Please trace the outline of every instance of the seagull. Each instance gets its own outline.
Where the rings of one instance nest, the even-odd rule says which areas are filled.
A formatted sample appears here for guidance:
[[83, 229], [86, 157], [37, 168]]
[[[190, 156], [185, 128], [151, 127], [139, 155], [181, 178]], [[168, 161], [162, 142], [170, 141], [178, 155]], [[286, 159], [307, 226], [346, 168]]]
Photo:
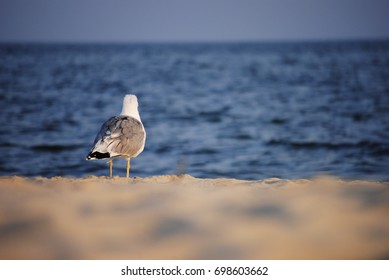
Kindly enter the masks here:
[[122, 111], [120, 115], [109, 118], [101, 127], [94, 141], [93, 146], [86, 158], [87, 160], [102, 159], [109, 159], [110, 173], [110, 178], [112, 175], [113, 159], [117, 157], [124, 157], [127, 161], [127, 178], [129, 178], [130, 164], [130, 159], [139, 155], [144, 149], [146, 137], [146, 133], [138, 111], [138, 101], [136, 95], [129, 94], [124, 96]]

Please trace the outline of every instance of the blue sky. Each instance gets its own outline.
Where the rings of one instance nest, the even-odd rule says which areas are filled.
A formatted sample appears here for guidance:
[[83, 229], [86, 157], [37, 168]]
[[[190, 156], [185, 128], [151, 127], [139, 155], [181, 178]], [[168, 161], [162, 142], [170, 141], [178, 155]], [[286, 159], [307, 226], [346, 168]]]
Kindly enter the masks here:
[[0, 0], [0, 41], [90, 41], [109, 42], [113, 41], [126, 42], [153, 41], [165, 42], [174, 41], [247, 41], [290, 40], [362, 39], [377, 38], [389, 39], [389, 0], [237, 0], [61, 0]]

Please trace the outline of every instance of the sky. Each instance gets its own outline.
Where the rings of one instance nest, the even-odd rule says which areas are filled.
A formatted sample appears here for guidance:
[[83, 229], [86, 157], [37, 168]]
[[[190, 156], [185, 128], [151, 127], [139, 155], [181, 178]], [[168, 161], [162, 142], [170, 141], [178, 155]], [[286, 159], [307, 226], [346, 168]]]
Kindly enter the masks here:
[[389, 39], [389, 0], [245, 0], [0, 0], [0, 41], [63, 42], [154, 42], [231, 41], [325, 40], [352, 39]]

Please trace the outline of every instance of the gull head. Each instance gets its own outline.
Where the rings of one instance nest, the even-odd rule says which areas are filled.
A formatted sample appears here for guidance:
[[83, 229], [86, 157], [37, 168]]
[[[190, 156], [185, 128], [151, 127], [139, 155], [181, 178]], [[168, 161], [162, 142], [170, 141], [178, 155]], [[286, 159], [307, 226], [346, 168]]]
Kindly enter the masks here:
[[124, 115], [133, 117], [140, 120], [140, 118], [138, 110], [138, 101], [136, 95], [130, 94], [126, 94], [123, 101], [123, 105], [121, 115]]

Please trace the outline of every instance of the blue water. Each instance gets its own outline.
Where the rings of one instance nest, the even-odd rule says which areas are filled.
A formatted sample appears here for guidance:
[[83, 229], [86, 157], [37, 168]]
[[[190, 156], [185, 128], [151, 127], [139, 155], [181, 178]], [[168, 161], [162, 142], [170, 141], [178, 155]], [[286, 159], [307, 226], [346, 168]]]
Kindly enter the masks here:
[[[322, 174], [358, 179], [389, 180], [389, 41], [367, 42], [208, 44], [0, 44], [0, 117], [1, 121], [0, 146], [0, 175], [47, 176], [61, 176], [80, 177], [90, 175], [108, 175], [108, 164], [103, 161], [90, 162], [85, 159], [100, 125], [111, 116], [120, 113], [123, 95], [130, 92], [135, 93], [139, 99], [141, 116], [147, 132], [147, 140], [144, 152], [137, 158], [132, 160], [132, 175], [141, 177], [164, 174], [187, 173], [197, 177], [232, 177], [242, 179], [261, 179], [269, 177], [291, 178], [305, 178]], [[114, 160], [114, 175], [125, 176], [125, 160]]]

